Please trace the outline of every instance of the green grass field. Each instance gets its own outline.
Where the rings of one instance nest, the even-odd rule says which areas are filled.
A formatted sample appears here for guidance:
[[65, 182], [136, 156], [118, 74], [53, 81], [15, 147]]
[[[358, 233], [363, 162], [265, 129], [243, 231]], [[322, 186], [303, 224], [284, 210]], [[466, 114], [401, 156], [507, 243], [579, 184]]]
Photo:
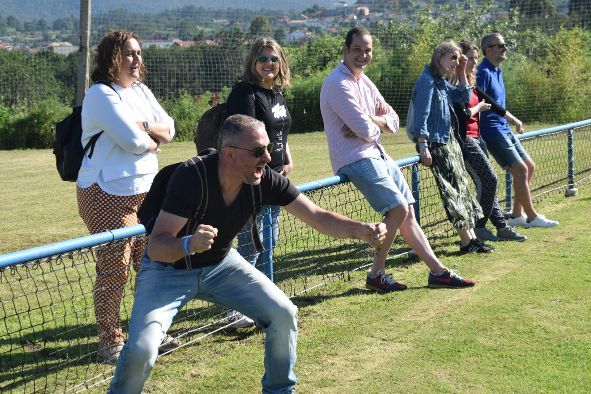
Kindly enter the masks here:
[[[453, 239], [438, 239], [433, 245], [445, 264], [477, 282], [476, 288], [462, 290], [430, 290], [425, 288], [427, 272], [425, 264], [393, 258], [388, 261], [388, 271], [410, 287], [408, 291], [380, 296], [364, 290], [364, 272], [355, 272], [294, 300], [300, 309], [297, 374], [299, 381], [297, 390], [304, 393], [465, 392], [591, 392], [591, 270], [591, 235], [586, 217], [591, 201], [588, 183], [580, 188], [579, 196], [567, 199], [555, 192], [537, 204], [546, 215], [561, 221], [559, 228], [523, 230], [530, 240], [521, 244], [501, 243], [493, 254], [459, 256]], [[54, 166], [51, 151], [0, 151], [0, 208], [3, 220], [0, 226], [0, 254], [88, 234], [76, 211], [75, 184], [60, 181]], [[236, 330], [229, 329], [159, 359], [144, 391], [150, 393], [172, 393], [259, 392], [263, 370], [263, 334], [250, 329]], [[291, 178], [297, 184], [331, 175], [324, 136], [320, 132], [290, 136], [290, 143], [296, 166]], [[163, 148], [160, 166], [185, 159], [195, 153], [192, 143], [176, 143]], [[396, 159], [414, 154], [414, 148], [403, 133], [385, 138], [388, 152]], [[103, 393], [107, 386], [101, 385], [90, 391]], [[61, 387], [59, 374], [55, 387]]]

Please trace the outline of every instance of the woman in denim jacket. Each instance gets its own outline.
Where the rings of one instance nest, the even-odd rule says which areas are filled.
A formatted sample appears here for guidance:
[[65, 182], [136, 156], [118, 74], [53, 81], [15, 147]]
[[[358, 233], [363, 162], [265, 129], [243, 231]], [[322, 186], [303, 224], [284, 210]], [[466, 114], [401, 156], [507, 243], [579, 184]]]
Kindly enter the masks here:
[[[490, 252], [494, 249], [478, 240], [473, 230], [476, 220], [483, 216], [479, 203], [474, 197], [467, 184], [468, 175], [465, 168], [459, 142], [457, 117], [453, 109], [453, 103], [465, 103], [469, 101], [471, 88], [468, 84], [465, 73], [467, 59], [454, 41], [449, 40], [444, 42], [435, 49], [430, 64], [426, 66], [414, 86], [407, 122], [407, 133], [410, 139], [416, 143], [422, 164], [431, 168], [448, 218], [461, 237], [460, 252]], [[453, 75], [459, 66], [460, 84], [456, 86], [451, 85], [445, 78]]]

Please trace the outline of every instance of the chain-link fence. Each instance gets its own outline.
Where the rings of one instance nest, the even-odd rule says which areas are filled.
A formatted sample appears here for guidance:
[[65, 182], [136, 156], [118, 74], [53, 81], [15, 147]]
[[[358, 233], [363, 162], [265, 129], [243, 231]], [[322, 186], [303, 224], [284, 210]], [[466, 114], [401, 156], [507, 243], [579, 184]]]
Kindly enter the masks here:
[[[114, 368], [97, 362], [98, 339], [93, 304], [94, 264], [97, 250], [113, 248], [131, 239], [123, 238], [113, 242], [99, 241], [69, 252], [49, 253], [49, 257], [33, 257], [17, 264], [6, 263], [5, 255], [0, 258], [0, 392], [64, 392], [79, 391], [110, 379]], [[373, 250], [365, 244], [357, 241], [331, 238], [320, 234], [292, 216], [283, 213], [281, 217], [279, 242], [274, 251], [273, 269], [275, 282], [288, 296], [296, 296], [340, 278], [348, 278], [349, 273], [368, 267], [371, 261]], [[561, 127], [554, 132], [547, 132], [525, 139], [523, 145], [538, 164], [532, 188], [533, 199], [537, 206], [545, 198], [571, 193], [577, 187], [589, 186], [591, 178], [591, 127], [588, 120], [583, 128]], [[417, 196], [420, 222], [431, 242], [437, 244], [453, 242], [449, 237], [455, 233], [445, 216], [438, 190], [429, 169], [417, 166], [417, 157], [401, 160], [403, 173]], [[323, 207], [362, 221], [378, 221], [379, 217], [353, 185], [330, 178], [327, 182], [319, 181], [300, 186], [313, 201]], [[220, 306], [193, 300], [178, 314], [169, 332], [186, 346], [227, 327], [226, 310]], [[133, 271], [126, 287], [121, 313], [125, 329], [131, 312], [135, 275]], [[392, 250], [391, 255], [403, 253], [409, 249], [399, 240]], [[505, 199], [503, 182], [499, 182], [499, 200]], [[503, 173], [496, 167], [501, 180]], [[260, 266], [261, 271], [271, 271]]]

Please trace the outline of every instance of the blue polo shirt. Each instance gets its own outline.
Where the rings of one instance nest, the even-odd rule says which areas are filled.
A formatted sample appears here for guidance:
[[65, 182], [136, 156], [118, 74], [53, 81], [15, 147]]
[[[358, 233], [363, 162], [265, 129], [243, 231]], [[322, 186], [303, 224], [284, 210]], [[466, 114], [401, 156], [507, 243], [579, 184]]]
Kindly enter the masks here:
[[[478, 67], [477, 74], [477, 86], [483, 91], [494, 99], [501, 107], [506, 108], [506, 92], [503, 80], [503, 76], [501, 68], [495, 66], [485, 58]], [[479, 123], [481, 136], [486, 142], [500, 137], [505, 134], [512, 134], [512, 131], [509, 124], [505, 118], [498, 115], [492, 111], [485, 111], [480, 114], [480, 119]]]

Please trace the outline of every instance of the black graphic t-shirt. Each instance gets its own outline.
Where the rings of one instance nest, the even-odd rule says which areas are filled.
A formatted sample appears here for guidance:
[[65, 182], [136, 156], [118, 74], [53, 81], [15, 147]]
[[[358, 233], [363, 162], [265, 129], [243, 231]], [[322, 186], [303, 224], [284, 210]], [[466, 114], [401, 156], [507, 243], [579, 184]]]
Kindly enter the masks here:
[[263, 122], [265, 126], [270, 142], [275, 143], [275, 149], [271, 156], [271, 161], [268, 166], [277, 172], [282, 172], [284, 163], [284, 151], [292, 121], [290, 114], [287, 108], [283, 94], [277, 90], [263, 88], [257, 85], [253, 85], [245, 82], [240, 82], [234, 86], [227, 100], [228, 110], [228, 116], [236, 114], [242, 114], [250, 116]]

